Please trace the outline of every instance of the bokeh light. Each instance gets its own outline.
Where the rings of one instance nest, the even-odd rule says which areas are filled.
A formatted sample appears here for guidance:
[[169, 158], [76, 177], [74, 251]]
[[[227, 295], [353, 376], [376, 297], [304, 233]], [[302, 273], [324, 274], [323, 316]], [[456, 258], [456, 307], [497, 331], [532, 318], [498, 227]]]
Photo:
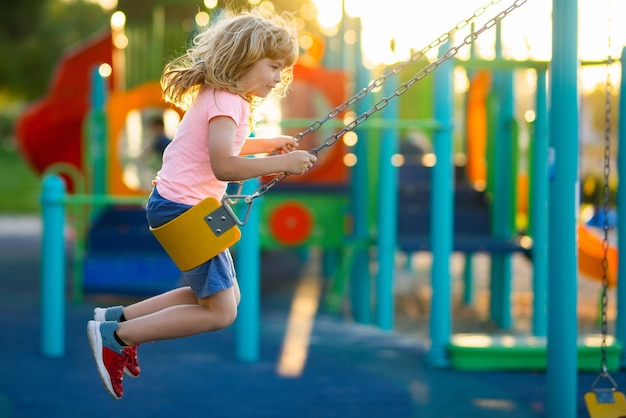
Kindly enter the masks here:
[[121, 11], [116, 11], [111, 15], [110, 22], [111, 28], [118, 31], [123, 29], [125, 25], [126, 21], [126, 15]]
[[357, 156], [353, 153], [346, 153], [343, 158], [343, 163], [348, 167], [352, 167], [356, 165], [358, 160]]
[[117, 0], [98, 0], [98, 3], [103, 10], [105, 10], [109, 11], [114, 10], [117, 8], [118, 2]]
[[122, 33], [121, 33], [114, 36], [113, 41], [115, 48], [120, 49], [125, 49], [128, 45], [129, 41], [127, 36]]
[[111, 65], [107, 63], [102, 63], [98, 68], [98, 73], [101, 77], [106, 78], [110, 77], [112, 73], [112, 69]]
[[351, 147], [356, 145], [358, 141], [358, 135], [353, 131], [347, 131], [343, 136], [343, 141], [346, 146]]
[[196, 14], [194, 19], [196, 24], [200, 27], [204, 27], [208, 25], [210, 21], [210, 17], [208, 13], [203, 11], [201, 11]]

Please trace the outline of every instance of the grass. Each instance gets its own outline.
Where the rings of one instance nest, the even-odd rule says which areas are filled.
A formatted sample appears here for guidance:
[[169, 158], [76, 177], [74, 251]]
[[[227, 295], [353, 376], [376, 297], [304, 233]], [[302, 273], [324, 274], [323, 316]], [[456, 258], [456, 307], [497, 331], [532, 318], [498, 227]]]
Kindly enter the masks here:
[[39, 213], [40, 209], [39, 197], [41, 188], [41, 178], [29, 165], [13, 144], [4, 142], [0, 144], [0, 214], [35, 214]]

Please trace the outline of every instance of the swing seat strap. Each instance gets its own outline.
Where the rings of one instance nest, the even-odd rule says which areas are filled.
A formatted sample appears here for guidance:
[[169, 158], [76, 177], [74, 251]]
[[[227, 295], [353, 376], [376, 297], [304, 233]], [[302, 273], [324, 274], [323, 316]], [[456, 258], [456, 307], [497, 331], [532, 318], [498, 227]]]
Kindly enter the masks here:
[[210, 197], [205, 199], [187, 211], [164, 225], [150, 229], [159, 242], [181, 271], [186, 271], [197, 267], [238, 242], [241, 236], [237, 223], [230, 212], [215, 198]]

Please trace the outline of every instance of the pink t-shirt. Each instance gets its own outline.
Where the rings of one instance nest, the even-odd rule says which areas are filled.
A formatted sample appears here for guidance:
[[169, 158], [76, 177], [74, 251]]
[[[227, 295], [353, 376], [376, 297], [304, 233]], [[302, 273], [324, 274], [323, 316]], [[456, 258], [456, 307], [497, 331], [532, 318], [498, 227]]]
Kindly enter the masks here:
[[216, 179], [211, 164], [209, 154], [209, 120], [219, 116], [225, 116], [231, 118], [236, 124], [236, 136], [233, 149], [233, 155], [238, 155], [249, 133], [250, 104], [240, 96], [224, 90], [209, 88], [205, 88], [198, 95], [193, 104], [184, 115], [173, 140], [165, 150], [161, 170], [157, 173], [156, 182], [159, 194], [169, 200], [190, 205], [194, 205], [208, 196], [212, 196], [220, 200], [225, 191], [227, 183]]

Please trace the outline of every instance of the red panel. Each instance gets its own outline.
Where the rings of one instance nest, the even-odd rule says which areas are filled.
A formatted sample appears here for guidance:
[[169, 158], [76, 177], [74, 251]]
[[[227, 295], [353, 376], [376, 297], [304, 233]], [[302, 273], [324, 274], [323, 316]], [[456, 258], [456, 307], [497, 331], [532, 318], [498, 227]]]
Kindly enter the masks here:
[[[112, 63], [112, 45], [110, 32], [106, 31], [66, 51], [58, 63], [47, 95], [29, 106], [18, 119], [16, 129], [19, 149], [24, 157], [37, 172], [41, 173], [53, 164], [60, 162], [70, 163], [78, 168], [82, 168], [82, 125], [89, 108], [89, 95], [91, 87], [91, 75], [93, 68], [103, 63]], [[109, 79], [112, 86], [113, 77]]]

